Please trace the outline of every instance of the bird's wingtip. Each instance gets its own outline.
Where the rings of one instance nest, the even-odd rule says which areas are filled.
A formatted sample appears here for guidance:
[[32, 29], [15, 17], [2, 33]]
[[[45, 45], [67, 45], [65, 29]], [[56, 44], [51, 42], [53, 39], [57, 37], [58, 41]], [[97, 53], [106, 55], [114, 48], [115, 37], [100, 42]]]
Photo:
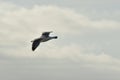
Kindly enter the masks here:
[[32, 51], [35, 51], [34, 47], [33, 49], [32, 47]]

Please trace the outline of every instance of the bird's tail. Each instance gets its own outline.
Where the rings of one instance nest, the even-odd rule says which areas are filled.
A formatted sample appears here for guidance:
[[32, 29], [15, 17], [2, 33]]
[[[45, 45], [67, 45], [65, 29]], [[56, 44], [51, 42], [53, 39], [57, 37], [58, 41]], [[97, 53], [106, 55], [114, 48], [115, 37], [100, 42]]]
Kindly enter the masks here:
[[31, 41], [29, 42], [31, 42], [35, 41], [33, 40]]

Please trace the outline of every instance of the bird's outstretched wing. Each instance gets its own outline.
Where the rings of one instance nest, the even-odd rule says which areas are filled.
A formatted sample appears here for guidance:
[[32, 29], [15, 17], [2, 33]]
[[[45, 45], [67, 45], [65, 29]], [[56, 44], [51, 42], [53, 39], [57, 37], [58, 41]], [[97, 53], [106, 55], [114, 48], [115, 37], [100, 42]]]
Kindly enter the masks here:
[[32, 49], [33, 51], [37, 48], [40, 43], [41, 39], [35, 39], [32, 44]]
[[43, 31], [42, 36], [48, 37], [49, 35], [52, 31], [48, 32], [44, 32]]

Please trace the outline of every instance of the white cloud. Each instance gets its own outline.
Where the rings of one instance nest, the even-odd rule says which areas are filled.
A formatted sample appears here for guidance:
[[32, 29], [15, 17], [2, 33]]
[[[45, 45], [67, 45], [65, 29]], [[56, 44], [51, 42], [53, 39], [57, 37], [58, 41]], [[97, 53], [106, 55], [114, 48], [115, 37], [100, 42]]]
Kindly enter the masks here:
[[37, 48], [35, 52], [32, 52], [30, 46], [31, 48], [31, 45], [27, 46], [18, 47], [11, 49], [7, 49], [7, 51], [4, 51], [4, 56], [6, 55], [8, 57], [12, 57], [20, 59], [24, 58], [31, 59], [41, 58], [44, 59], [53, 59], [57, 61], [58, 60], [69, 60], [76, 63], [80, 64], [85, 67], [89, 67], [99, 69], [108, 69], [113, 70], [120, 71], [120, 59], [118, 59], [109, 55], [110, 54], [105, 53], [101, 53], [97, 54], [89, 52], [87, 53], [83, 52], [88, 50], [87, 49], [83, 49], [83, 48], [79, 46], [81, 45], [73, 44], [64, 46], [60, 46], [62, 47], [56, 45], [51, 42], [47, 42], [47, 43], [42, 44]]
[[[14, 30], [18, 29], [25, 30], [25, 28], [34, 32], [38, 31], [37, 32], [43, 31], [47, 29], [53, 29], [58, 32], [63, 33], [71, 34], [71, 33], [75, 34], [77, 33], [81, 33], [79, 32], [83, 30], [82, 29], [92, 28], [99, 29], [114, 29], [119, 28], [120, 24], [120, 23], [116, 21], [108, 20], [102, 19], [104, 20], [98, 20], [94, 21], [83, 15], [79, 14], [76, 12], [72, 10], [58, 7], [56, 6], [34, 6], [34, 7], [29, 9], [27, 8], [20, 8], [16, 6], [11, 6], [13, 7], [6, 7], [8, 8], [4, 11], [7, 11], [7, 14], [6, 12], [1, 15], [1, 23], [8, 24], [5, 26], [9, 26], [10, 28], [14, 28]], [[4, 7], [2, 7], [3, 9], [1, 10], [4, 10]], [[11, 9], [14, 9], [12, 12]], [[7, 6], [9, 6], [8, 4]], [[34, 25], [34, 29], [33, 27]]]

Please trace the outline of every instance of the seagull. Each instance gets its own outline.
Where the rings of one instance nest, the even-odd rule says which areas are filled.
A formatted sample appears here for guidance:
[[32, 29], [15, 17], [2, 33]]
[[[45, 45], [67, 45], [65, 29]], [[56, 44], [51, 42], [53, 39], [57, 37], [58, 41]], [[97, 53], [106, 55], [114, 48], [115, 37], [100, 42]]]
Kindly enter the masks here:
[[32, 44], [32, 51], [33, 51], [38, 47], [41, 42], [45, 42], [52, 39], [57, 39], [59, 37], [55, 36], [50, 37], [52, 36], [50, 36], [48, 35], [54, 31], [50, 31], [48, 32], [43, 32], [40, 38], [34, 39], [32, 42], [31, 40]]

